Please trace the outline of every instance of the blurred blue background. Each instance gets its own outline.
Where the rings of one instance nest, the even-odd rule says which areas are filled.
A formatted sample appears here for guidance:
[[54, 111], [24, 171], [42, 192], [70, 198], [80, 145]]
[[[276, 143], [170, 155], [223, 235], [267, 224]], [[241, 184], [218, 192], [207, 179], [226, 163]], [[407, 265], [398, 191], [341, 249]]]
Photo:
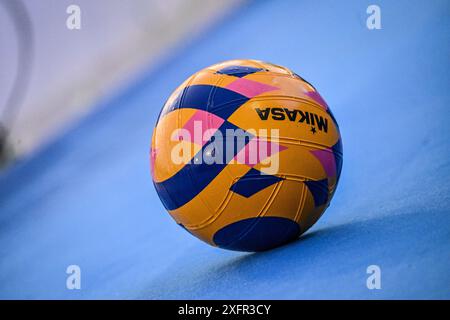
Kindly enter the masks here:
[[[178, 34], [173, 40], [150, 49], [131, 66], [113, 73], [118, 80], [87, 95], [79, 88], [71, 90], [83, 111], [61, 116], [64, 120], [42, 139], [31, 142], [21, 150], [12, 133], [10, 143], [19, 151], [0, 174], [0, 298], [98, 299], [105, 298], [174, 299], [178, 298], [265, 299], [380, 299], [450, 299], [450, 147], [449, 112], [450, 3], [446, 1], [290, 1], [224, 2], [219, 10], [213, 8], [198, 19], [205, 22], [197, 25], [181, 24], [188, 32]], [[344, 147], [344, 165], [340, 183], [331, 205], [319, 222], [296, 242], [264, 253], [237, 253], [209, 247], [178, 227], [163, 208], [153, 187], [149, 171], [149, 149], [152, 130], [161, 107], [172, 91], [191, 74], [211, 64], [234, 58], [265, 60], [291, 68], [314, 85], [329, 104], [340, 126]], [[66, 285], [66, 267], [79, 264], [82, 273], [81, 290], [67, 290]], [[382, 290], [368, 290], [366, 267], [375, 264], [381, 267]], [[381, 30], [370, 30], [366, 27], [367, 7], [372, 4], [381, 7]], [[43, 1], [39, 9], [29, 11], [29, 15], [44, 14], [53, 1]], [[85, 66], [97, 64], [104, 56], [94, 54]], [[40, 116], [39, 125], [46, 127], [46, 113], [38, 109]], [[21, 115], [36, 106], [31, 104], [24, 103]], [[90, 33], [84, 26], [76, 38]], [[46, 82], [45, 68], [37, 82]], [[62, 36], [69, 43], [73, 33]], [[96, 70], [96, 79], [101, 82], [102, 74]], [[53, 101], [66, 101], [65, 95]], [[5, 52], [2, 64], [9, 61]], [[93, 40], [87, 47], [97, 46]], [[160, 41], [149, 36], [148, 41]], [[62, 5], [63, 22], [66, 16]]]

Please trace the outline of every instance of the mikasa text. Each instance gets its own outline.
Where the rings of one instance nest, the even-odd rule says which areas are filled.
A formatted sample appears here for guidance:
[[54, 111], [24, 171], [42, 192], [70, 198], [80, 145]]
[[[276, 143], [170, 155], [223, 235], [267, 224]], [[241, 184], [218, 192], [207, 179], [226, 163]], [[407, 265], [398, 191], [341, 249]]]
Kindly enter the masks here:
[[[241, 130], [243, 129], [226, 129], [224, 135], [221, 130], [213, 129], [204, 129], [201, 121], [195, 121], [194, 124], [193, 138], [190, 131], [182, 128], [176, 130], [171, 134], [171, 141], [178, 142], [174, 145], [171, 151], [171, 161], [176, 165], [189, 163], [196, 164], [228, 164], [245, 163], [251, 165], [260, 164], [265, 174], [274, 174], [278, 172], [279, 164], [279, 129], [271, 129], [270, 132], [266, 129], [257, 130], [253, 129]], [[186, 141], [193, 142], [199, 145], [204, 145], [202, 152], [195, 151], [191, 145], [184, 143]], [[246, 150], [244, 151], [236, 154], [236, 150]], [[253, 139], [253, 144], [249, 142]]]

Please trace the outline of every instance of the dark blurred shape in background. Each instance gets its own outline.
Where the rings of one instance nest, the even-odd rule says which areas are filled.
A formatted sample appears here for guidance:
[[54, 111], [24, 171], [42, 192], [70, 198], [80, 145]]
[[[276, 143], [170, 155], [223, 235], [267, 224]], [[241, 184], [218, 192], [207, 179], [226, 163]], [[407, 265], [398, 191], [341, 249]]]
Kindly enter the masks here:
[[[2, 78], [6, 78], [11, 82], [9, 92], [1, 92], [1, 97], [4, 101], [4, 106], [1, 110], [0, 119], [0, 168], [4, 167], [8, 163], [14, 158], [13, 148], [10, 143], [9, 139], [9, 133], [14, 124], [19, 108], [23, 101], [28, 85], [31, 69], [33, 54], [33, 34], [31, 20], [27, 10], [22, 1], [14, 1], [0, 0], [1, 9], [9, 16], [15, 33], [17, 50], [16, 53], [16, 64], [15, 73], [7, 77], [6, 72], [2, 71]], [[1, 64], [8, 64], [7, 56]]]
[[[130, 1], [112, 0], [57, 0], [14, 0], [0, 0], [0, 167], [31, 152], [63, 131], [93, 108], [99, 100], [114, 94], [142, 71], [143, 66], [147, 68], [160, 62], [181, 39], [188, 40], [236, 6], [242, 0], [217, 1], [187, 0], [134, 0]], [[73, 4], [80, 8], [81, 30], [71, 30], [65, 24], [70, 15], [66, 9]]]

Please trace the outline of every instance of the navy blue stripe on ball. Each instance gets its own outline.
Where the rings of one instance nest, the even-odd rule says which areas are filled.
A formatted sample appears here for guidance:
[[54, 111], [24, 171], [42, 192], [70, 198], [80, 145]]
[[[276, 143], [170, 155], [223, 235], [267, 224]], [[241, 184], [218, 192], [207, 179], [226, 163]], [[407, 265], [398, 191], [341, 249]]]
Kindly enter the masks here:
[[[242, 144], [234, 143], [235, 148], [227, 155], [225, 151], [222, 157], [222, 163], [209, 164], [204, 161], [203, 156], [206, 148], [212, 148], [214, 143], [223, 143], [224, 150], [228, 149], [226, 145], [229, 139], [224, 138], [224, 141], [218, 141], [212, 139], [202, 147], [202, 148], [183, 168], [170, 178], [161, 182], [155, 182], [155, 187], [162, 202], [167, 210], [173, 210], [178, 208], [190, 201], [202, 191], [227, 165], [228, 162], [251, 140], [249, 139]], [[227, 129], [238, 130], [238, 127], [227, 121], [225, 121], [218, 129], [225, 138]], [[202, 159], [201, 162], [195, 160]]]
[[219, 247], [230, 250], [254, 252], [255, 251], [262, 251], [274, 248], [298, 238], [301, 232], [300, 226], [294, 221], [283, 217], [276, 217], [270, 216], [268, 217], [258, 217], [241, 220], [228, 225], [216, 232], [213, 237], [213, 242]]
[[276, 176], [265, 174], [253, 168], [231, 186], [231, 191], [247, 198], [266, 188], [271, 185], [272, 185], [284, 179]]
[[323, 205], [327, 202], [329, 190], [328, 189], [328, 179], [322, 179], [324, 180], [312, 181], [306, 181], [304, 182], [313, 196], [315, 207], [317, 207]]
[[217, 73], [235, 76], [240, 78], [245, 76], [256, 72], [262, 71], [265, 69], [245, 66], [229, 66], [217, 71]]
[[161, 115], [167, 114], [177, 109], [190, 108], [202, 110], [210, 112], [226, 120], [233, 113], [243, 104], [249, 100], [249, 98], [231, 90], [220, 87], [208, 85], [192, 85], [183, 89], [170, 105], [166, 105]]
[[334, 156], [336, 167], [336, 174], [338, 180], [340, 177], [341, 172], [343, 163], [343, 150], [342, 141], [343, 140], [339, 139], [336, 144], [332, 146], [332, 151]]
[[233, 91], [223, 88], [217, 87], [214, 93], [212, 101], [210, 103], [208, 111], [224, 119], [228, 119], [239, 107], [249, 100], [249, 98]]

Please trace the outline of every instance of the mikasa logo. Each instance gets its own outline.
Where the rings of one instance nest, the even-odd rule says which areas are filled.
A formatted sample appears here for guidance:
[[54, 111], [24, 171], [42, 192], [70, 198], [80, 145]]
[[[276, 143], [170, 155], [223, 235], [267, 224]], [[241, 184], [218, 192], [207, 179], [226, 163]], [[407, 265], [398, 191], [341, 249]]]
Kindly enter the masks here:
[[264, 108], [266, 109], [255, 108], [255, 110], [259, 116], [261, 120], [267, 120], [270, 114], [273, 120], [277, 120], [281, 121], [286, 120], [294, 122], [303, 123], [314, 126], [317, 125], [318, 129], [323, 132], [327, 133], [328, 127], [328, 120], [314, 113], [308, 112], [304, 112], [300, 110], [291, 110], [287, 108], [275, 107], [277, 108]]

